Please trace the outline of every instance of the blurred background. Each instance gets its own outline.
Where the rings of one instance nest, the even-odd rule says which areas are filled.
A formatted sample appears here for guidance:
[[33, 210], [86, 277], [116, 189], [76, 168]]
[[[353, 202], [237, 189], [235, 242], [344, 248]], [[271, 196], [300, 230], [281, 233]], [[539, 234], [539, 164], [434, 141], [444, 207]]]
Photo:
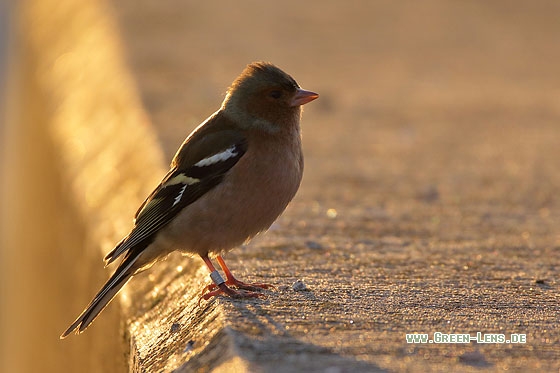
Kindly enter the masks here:
[[[90, 340], [58, 342], [58, 336], [86, 302], [107, 274], [101, 271], [100, 258], [128, 228], [136, 206], [162, 175], [163, 169], [187, 134], [218, 107], [229, 84], [251, 60], [271, 61], [292, 75], [302, 87], [320, 93], [320, 99], [305, 107], [303, 126], [306, 168], [303, 185], [286, 219], [328, 248], [328, 234], [344, 236], [356, 256], [376, 250], [379, 237], [396, 237], [420, 247], [414, 260], [430, 261], [421, 248], [452, 242], [454, 249], [442, 248], [441, 256], [479, 257], [513, 271], [506, 278], [544, 279], [557, 290], [560, 238], [560, 128], [560, 29], [558, 1], [337, 1], [227, 2], [124, 0], [106, 2], [99, 0], [4, 0], [0, 5], [1, 156], [0, 297], [2, 371], [123, 370], [122, 336], [115, 332], [114, 341], [102, 347]], [[325, 228], [311, 211], [338, 213], [338, 224]], [[117, 313], [99, 333], [119, 324]], [[538, 341], [558, 341], [558, 331]], [[95, 365], [100, 356], [108, 357], [104, 366]], [[523, 358], [535, 367], [530, 353]]]
[[[531, 199], [536, 204], [554, 196], [542, 196], [528, 185], [527, 173], [558, 185], [554, 152], [557, 136], [556, 122], [560, 108], [558, 66], [560, 51], [553, 42], [560, 32], [556, 17], [559, 5], [552, 0], [531, 4], [521, 1], [505, 2], [387, 1], [356, 1], [346, 5], [333, 1], [268, 4], [250, 2], [240, 5], [222, 2], [205, 5], [170, 1], [165, 6], [148, 1], [134, 1], [132, 7], [121, 1], [115, 7], [127, 54], [143, 103], [158, 131], [167, 159], [171, 157], [185, 134], [216, 108], [228, 84], [248, 62], [255, 60], [272, 61], [293, 75], [302, 86], [321, 92], [321, 100], [306, 109], [303, 131], [308, 165], [304, 191], [317, 186], [331, 198], [348, 192], [355, 199], [357, 185], [366, 189], [360, 196], [361, 201], [396, 188], [410, 196], [417, 194], [416, 188], [436, 186], [445, 198], [488, 198]], [[491, 188], [477, 189], [479, 177], [491, 179]], [[334, 178], [338, 184], [325, 188], [325, 182]], [[519, 186], [510, 191], [513, 180]]]

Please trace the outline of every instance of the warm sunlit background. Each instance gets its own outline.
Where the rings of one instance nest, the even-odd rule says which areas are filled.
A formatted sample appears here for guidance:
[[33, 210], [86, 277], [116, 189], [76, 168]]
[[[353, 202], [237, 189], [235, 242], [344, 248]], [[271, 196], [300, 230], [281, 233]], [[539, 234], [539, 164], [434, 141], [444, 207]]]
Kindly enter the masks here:
[[[124, 358], [114, 352], [121, 336], [116, 331], [103, 346], [84, 338], [74, 343], [58, 342], [59, 335], [107, 274], [102, 271], [99, 259], [128, 228], [137, 204], [150, 191], [186, 134], [218, 107], [227, 87], [248, 62], [268, 59], [293, 75], [303, 88], [319, 92], [322, 97], [305, 108], [303, 128], [307, 172], [293, 211], [305, 213], [310, 205], [349, 213], [358, 237], [410, 235], [411, 242], [424, 234], [444, 240], [517, 247], [537, 247], [530, 259], [558, 261], [560, 197], [560, 46], [559, 1], [337, 1], [225, 2], [126, 0], [107, 2], [95, 0], [25, 0], [0, 2], [0, 80], [4, 111], [1, 119], [0, 312], [0, 371], [46, 371], [77, 370], [83, 363], [92, 370], [117, 371]], [[380, 232], [373, 223], [382, 213], [402, 217]], [[96, 332], [101, 335], [119, 322], [117, 314], [106, 317]], [[92, 362], [95, 356], [111, 356], [115, 361]], [[507, 250], [495, 256], [508, 256]]]

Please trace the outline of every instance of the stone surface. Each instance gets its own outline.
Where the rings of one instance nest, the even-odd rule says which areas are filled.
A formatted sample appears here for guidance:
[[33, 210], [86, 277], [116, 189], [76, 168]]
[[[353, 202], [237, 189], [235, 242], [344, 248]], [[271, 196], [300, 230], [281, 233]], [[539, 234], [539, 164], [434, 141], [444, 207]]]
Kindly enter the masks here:
[[[525, 2], [352, 2], [345, 5], [337, 1], [233, 3], [134, 0], [114, 2], [128, 54], [144, 103], [158, 130], [169, 160], [185, 135], [218, 107], [228, 83], [253, 59], [271, 60], [292, 74], [304, 88], [316, 90], [322, 97], [305, 108], [303, 124], [306, 165], [305, 181], [292, 205], [268, 233], [227, 256], [234, 272], [243, 279], [267, 282], [277, 285], [264, 301], [219, 299], [197, 308], [193, 294], [202, 289], [201, 276], [173, 275], [169, 287], [178, 301], [158, 305], [156, 314], [137, 317], [140, 323], [165, 316], [153, 330], [161, 334], [175, 323], [188, 326], [171, 346], [167, 334], [155, 343], [153, 352], [165, 345], [160, 359], [173, 356], [177, 365], [207, 369], [206, 363], [239, 355], [255, 371], [310, 371], [331, 372], [392, 370], [401, 371], [552, 371], [558, 369], [560, 350], [558, 279], [560, 264], [560, 150], [559, 49], [553, 47], [560, 36], [559, 3], [550, 1], [529, 4]], [[527, 344], [407, 344], [405, 333], [451, 333], [521, 333], [527, 335]], [[295, 293], [290, 285], [302, 278], [309, 291]], [[195, 341], [191, 351], [182, 353], [189, 340]], [[173, 271], [181, 259], [167, 263]]]

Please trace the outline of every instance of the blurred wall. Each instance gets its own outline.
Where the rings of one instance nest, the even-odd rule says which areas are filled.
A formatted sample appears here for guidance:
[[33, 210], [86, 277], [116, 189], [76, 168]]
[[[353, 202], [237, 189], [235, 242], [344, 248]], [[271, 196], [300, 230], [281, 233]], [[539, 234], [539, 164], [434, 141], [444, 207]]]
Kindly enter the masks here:
[[5, 273], [6, 265], [8, 258], [6, 249], [6, 227], [5, 220], [8, 216], [7, 210], [3, 207], [6, 194], [6, 149], [7, 145], [6, 138], [6, 121], [7, 117], [6, 110], [6, 100], [7, 88], [6, 90], [9, 34], [13, 5], [11, 1], [0, 1], [0, 371], [6, 371], [7, 353], [7, 345], [8, 341], [6, 329], [7, 329], [6, 300], [8, 290], [7, 287], [8, 282]]
[[[110, 274], [111, 269], [103, 270], [102, 256], [130, 229], [132, 213], [162, 174], [162, 157], [156, 139], [139, 103], [134, 85], [124, 65], [110, 10], [101, 2], [94, 0], [29, 0], [18, 3], [10, 21], [9, 70], [6, 99], [6, 114], [2, 126], [2, 188], [0, 192], [0, 281], [1, 285], [0, 322], [0, 372], [108, 372], [125, 371], [127, 342], [123, 329], [119, 301], [113, 302], [87, 333], [60, 341], [58, 337], [83, 309]], [[0, 56], [7, 56], [5, 42], [0, 41]], [[0, 39], [5, 40], [6, 23], [1, 22]]]

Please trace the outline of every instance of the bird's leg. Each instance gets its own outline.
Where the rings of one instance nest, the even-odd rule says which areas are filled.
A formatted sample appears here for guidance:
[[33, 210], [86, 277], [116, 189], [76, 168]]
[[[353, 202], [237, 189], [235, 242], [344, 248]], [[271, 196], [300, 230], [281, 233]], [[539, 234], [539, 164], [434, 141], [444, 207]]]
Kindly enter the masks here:
[[[238, 291], [231, 288], [227, 286], [227, 281], [224, 281], [223, 279], [212, 263], [207, 254], [203, 256], [201, 256], [210, 271], [210, 276], [214, 283], [214, 284], [209, 285], [204, 288], [200, 299], [204, 299], [207, 300], [214, 296], [221, 295], [227, 295], [234, 298], [258, 297], [263, 295], [261, 294], [249, 291]], [[225, 267], [227, 270], [226, 276], [229, 280], [230, 275], [233, 278], [230, 271]]]
[[217, 256], [217, 260], [224, 273], [226, 276], [226, 284], [232, 286], [242, 289], [249, 290], [253, 290], [273, 288], [274, 286], [270, 284], [262, 283], [255, 283], [251, 284], [245, 283], [236, 279], [231, 272], [227, 266], [222, 256]]

